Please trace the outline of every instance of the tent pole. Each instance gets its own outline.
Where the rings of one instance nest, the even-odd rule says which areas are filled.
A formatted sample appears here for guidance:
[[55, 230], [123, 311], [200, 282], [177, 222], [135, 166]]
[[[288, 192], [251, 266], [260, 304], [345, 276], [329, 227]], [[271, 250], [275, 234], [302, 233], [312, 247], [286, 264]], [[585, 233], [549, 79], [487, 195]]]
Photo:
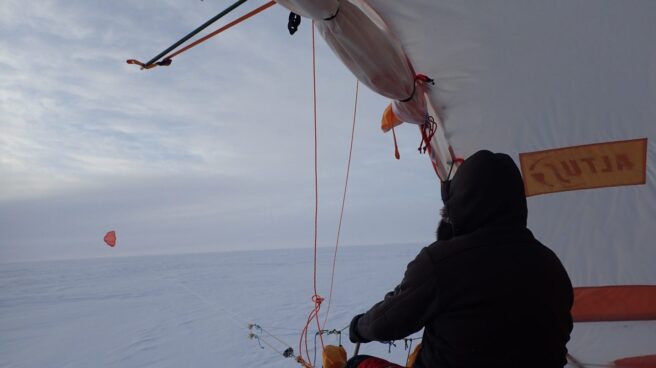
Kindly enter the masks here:
[[209, 26], [241, 5], [248, 0], [238, 0], [227, 8], [191, 32], [150, 60], [144, 65], [151, 65], [153, 64], [173, 50], [194, 36]]

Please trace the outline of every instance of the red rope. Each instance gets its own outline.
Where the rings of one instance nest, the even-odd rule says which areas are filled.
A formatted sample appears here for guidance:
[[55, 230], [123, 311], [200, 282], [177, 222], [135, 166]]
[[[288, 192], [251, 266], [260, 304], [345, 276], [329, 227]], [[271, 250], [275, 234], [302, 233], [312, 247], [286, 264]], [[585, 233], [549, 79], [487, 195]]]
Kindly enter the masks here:
[[335, 271], [337, 256], [343, 218], [346, 197], [350, 172], [351, 163], [353, 146], [356, 121], [359, 86], [359, 80], [356, 80], [355, 100], [354, 105], [352, 128], [346, 175], [343, 195], [338, 226], [332, 268], [330, 288], [330, 291], [328, 299], [328, 304], [324, 320], [323, 325], [326, 326], [330, 309], [333, 291]]
[[176, 56], [199, 44], [204, 42], [213, 37], [251, 17], [258, 14], [263, 11], [276, 4], [275, 0], [267, 3], [244, 15], [231, 22], [211, 33], [205, 36], [183, 48], [175, 52], [170, 55], [163, 58], [164, 60], [171, 59]]
[[[317, 288], [317, 259], [318, 237], [318, 208], [319, 204], [318, 197], [318, 150], [317, 127], [317, 101], [316, 78], [316, 56], [315, 37], [314, 20], [312, 23], [312, 52], [313, 74], [313, 104], [314, 126], [314, 164], [315, 186], [315, 208], [314, 231], [314, 259], [313, 282], [314, 294], [312, 298], [315, 304], [316, 314], [315, 313], [318, 331], [321, 331], [321, 327], [318, 316], [321, 303], [324, 300], [318, 295]], [[322, 349], [324, 348], [323, 336], [320, 333], [320, 338]]]
[[392, 126], [393, 139], [395, 151], [395, 157], [398, 161], [400, 158], [400, 154], [398, 146], [397, 139], [395, 132], [395, 128], [393, 127]]
[[310, 361], [310, 356], [308, 344], [307, 334], [312, 320], [316, 318], [318, 314], [319, 309], [315, 306], [315, 307], [310, 313], [308, 317], [305, 325], [301, 335], [301, 340], [299, 343], [299, 353], [302, 359], [302, 351], [303, 353], [302, 346], [304, 341], [306, 356]]
[[[317, 288], [317, 272], [318, 228], [318, 207], [319, 203], [318, 198], [318, 150], [317, 127], [317, 103], [316, 80], [316, 50], [315, 41], [314, 20], [312, 23], [312, 62], [313, 84], [313, 106], [314, 128], [314, 168], [315, 190], [314, 232], [314, 250], [313, 285], [314, 295], [311, 297], [315, 307], [309, 315], [300, 337], [299, 344], [299, 354], [302, 354], [303, 343], [305, 343], [305, 350], [309, 361], [308, 337], [307, 336], [310, 325], [315, 318], [317, 325], [317, 331], [322, 331], [318, 315], [322, 303], [324, 299], [318, 295]], [[319, 333], [322, 349], [324, 348], [323, 336]]]
[[148, 65], [146, 65], [138, 60], [132, 59], [127, 60], [127, 63], [137, 65], [141, 67], [141, 69], [151, 69], [157, 66], [167, 66], [171, 64], [172, 58], [200, 44], [230, 28], [244, 21], [276, 4], [276, 1], [271, 1], [265, 4], [242, 16], [220, 28], [199, 39], [186, 46], [181, 49], [163, 57], [161, 62]]

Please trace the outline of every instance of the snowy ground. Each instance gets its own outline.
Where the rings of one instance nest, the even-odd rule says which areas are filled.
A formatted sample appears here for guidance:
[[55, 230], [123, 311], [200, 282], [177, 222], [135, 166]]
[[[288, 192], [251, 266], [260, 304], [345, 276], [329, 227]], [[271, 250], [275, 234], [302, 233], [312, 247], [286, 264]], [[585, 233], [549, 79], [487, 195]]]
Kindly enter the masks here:
[[[312, 250], [290, 250], [111, 258], [63, 261], [0, 264], [0, 367], [140, 367], [298, 367], [291, 359], [286, 359], [265, 344], [272, 344], [280, 352], [287, 347], [263, 333], [262, 349], [257, 341], [248, 339], [247, 323], [256, 323], [298, 351], [299, 334], [312, 307]], [[342, 247], [339, 252], [333, 300], [326, 329], [340, 329], [347, 326], [352, 316], [367, 309], [400, 281], [406, 265], [424, 244], [390, 246]], [[381, 356], [403, 364], [407, 353], [401, 341], [395, 348], [375, 342], [362, 347], [361, 352]], [[327, 299], [333, 250], [326, 248], [319, 251], [319, 293]], [[342, 340], [350, 355], [353, 350], [346, 332]], [[336, 336], [326, 336], [326, 343], [337, 343]], [[314, 344], [314, 328], [310, 335], [310, 350]]]

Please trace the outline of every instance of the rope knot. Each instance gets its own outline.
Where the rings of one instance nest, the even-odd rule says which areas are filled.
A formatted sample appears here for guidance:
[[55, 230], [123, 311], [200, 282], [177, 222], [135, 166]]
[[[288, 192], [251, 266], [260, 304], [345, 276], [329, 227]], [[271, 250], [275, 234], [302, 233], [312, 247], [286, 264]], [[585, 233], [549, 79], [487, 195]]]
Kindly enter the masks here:
[[421, 130], [422, 139], [418, 150], [420, 154], [425, 154], [429, 147], [430, 147], [430, 143], [438, 128], [437, 124], [434, 118], [426, 113], [426, 116], [424, 124], [420, 126]]
[[169, 57], [164, 60], [150, 64], [147, 64], [139, 61], [135, 59], [130, 59], [126, 61], [128, 64], [137, 65], [141, 67], [141, 70], [146, 70], [151, 69], [157, 66], [167, 66], [171, 65], [172, 61]]
[[325, 299], [322, 297], [316, 294], [312, 296], [312, 301], [316, 304], [314, 305], [320, 306], [321, 304]]
[[297, 356], [296, 359], [297, 363], [298, 363], [305, 368], [314, 368], [301, 357], [303, 356]]

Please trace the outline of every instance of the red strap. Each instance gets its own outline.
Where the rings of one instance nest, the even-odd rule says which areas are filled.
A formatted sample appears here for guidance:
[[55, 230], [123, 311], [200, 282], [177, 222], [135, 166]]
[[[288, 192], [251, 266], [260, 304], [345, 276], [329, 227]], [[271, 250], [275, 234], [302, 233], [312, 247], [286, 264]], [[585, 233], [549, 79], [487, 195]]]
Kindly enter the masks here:
[[398, 161], [400, 158], [400, 154], [397, 142], [397, 137], [396, 139], [395, 130], [393, 126], [392, 128], [393, 138], [395, 150], [395, 157]]
[[369, 357], [358, 364], [357, 368], [403, 368], [402, 366], [398, 365], [377, 357]]
[[420, 81], [426, 83], [434, 84], [434, 80], [427, 76], [423, 74], [416, 74], [414, 78], [415, 83], [416, 82]]

